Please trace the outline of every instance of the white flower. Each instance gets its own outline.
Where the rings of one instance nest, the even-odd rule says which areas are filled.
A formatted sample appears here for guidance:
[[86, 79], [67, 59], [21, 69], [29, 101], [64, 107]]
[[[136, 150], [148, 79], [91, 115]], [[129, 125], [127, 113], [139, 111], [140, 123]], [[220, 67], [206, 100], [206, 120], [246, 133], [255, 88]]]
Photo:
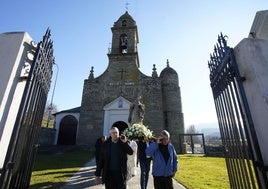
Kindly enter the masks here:
[[124, 134], [131, 140], [135, 139], [146, 138], [148, 139], [153, 137], [153, 133], [152, 131], [148, 129], [149, 128], [145, 126], [140, 124], [133, 124], [133, 125], [126, 129], [123, 133]]

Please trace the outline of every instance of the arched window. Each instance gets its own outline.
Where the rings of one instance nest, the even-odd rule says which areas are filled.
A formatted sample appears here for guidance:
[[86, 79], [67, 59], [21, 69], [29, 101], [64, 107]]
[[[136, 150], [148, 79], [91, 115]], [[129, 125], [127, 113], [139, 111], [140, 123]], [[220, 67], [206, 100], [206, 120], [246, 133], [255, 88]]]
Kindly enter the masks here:
[[121, 52], [123, 53], [127, 53], [127, 48], [128, 38], [126, 34], [122, 34], [120, 37], [120, 44]]
[[122, 21], [122, 26], [125, 27], [123, 26], [127, 26], [127, 21], [125, 20]]

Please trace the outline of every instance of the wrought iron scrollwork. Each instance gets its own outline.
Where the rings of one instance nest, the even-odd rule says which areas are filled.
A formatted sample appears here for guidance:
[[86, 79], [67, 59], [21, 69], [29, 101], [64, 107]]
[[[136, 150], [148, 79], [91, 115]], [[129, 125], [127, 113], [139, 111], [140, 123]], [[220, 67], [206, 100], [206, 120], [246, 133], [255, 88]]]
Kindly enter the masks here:
[[232, 82], [234, 77], [234, 73], [232, 67], [233, 60], [232, 59], [232, 55], [233, 49], [228, 46], [227, 44], [227, 40], [225, 39], [229, 38], [225, 35], [224, 37], [222, 33], [218, 36], [217, 44], [214, 47], [214, 51], [210, 56], [210, 60], [208, 61], [208, 65], [210, 72], [210, 76], [211, 86], [213, 89], [213, 93], [216, 97], [217, 96]]

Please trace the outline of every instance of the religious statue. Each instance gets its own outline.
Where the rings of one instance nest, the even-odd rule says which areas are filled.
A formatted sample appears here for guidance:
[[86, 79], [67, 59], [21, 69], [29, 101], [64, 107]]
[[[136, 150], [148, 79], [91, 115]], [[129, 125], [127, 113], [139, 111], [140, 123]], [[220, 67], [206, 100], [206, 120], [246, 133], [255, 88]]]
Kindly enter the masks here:
[[140, 102], [141, 98], [141, 96], [138, 96], [136, 100], [130, 105], [129, 116], [128, 120], [131, 125], [135, 124], [135, 123], [143, 125], [144, 113], [145, 105]]

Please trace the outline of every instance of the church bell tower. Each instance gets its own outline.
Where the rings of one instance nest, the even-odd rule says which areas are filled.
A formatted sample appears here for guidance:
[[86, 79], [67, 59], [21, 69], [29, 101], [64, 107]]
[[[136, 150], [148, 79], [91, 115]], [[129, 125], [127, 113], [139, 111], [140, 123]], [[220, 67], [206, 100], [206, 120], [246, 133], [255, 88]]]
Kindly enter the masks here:
[[138, 38], [137, 26], [135, 20], [131, 17], [127, 11], [114, 23], [114, 24], [112, 28], [111, 28], [113, 36], [112, 39], [112, 44], [111, 49], [108, 55], [111, 64], [112, 63], [113, 63], [114, 58], [119, 59], [122, 61], [127, 60], [129, 61], [129, 58], [133, 57], [135, 61], [135, 65], [139, 68], [138, 54], [137, 45], [139, 41]]

